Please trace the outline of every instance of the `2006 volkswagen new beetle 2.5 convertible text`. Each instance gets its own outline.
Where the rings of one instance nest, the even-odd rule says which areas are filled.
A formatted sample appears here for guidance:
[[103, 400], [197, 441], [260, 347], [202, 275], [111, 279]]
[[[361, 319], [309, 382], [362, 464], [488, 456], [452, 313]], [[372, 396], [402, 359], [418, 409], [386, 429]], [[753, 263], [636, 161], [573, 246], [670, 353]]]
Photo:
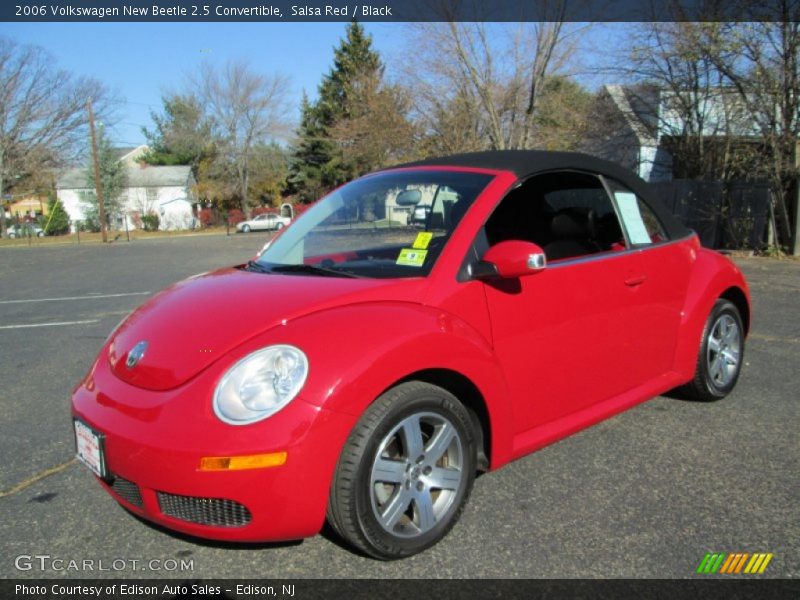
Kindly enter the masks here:
[[[493, 469], [675, 387], [700, 400], [716, 400], [730, 393], [739, 377], [750, 319], [749, 289], [739, 269], [725, 256], [701, 247], [697, 237], [655, 202], [644, 182], [621, 167], [581, 154], [511, 151], [465, 154], [404, 165], [364, 176], [330, 193], [277, 235], [256, 260], [181, 281], [147, 301], [112, 332], [72, 399], [78, 457], [90, 467], [106, 490], [129, 511], [166, 527], [200, 537], [245, 541], [289, 540], [316, 535], [326, 520], [350, 545], [380, 560], [407, 557], [432, 546], [452, 529], [468, 499], [476, 473]], [[422, 222], [414, 217], [416, 205], [431, 206]]]

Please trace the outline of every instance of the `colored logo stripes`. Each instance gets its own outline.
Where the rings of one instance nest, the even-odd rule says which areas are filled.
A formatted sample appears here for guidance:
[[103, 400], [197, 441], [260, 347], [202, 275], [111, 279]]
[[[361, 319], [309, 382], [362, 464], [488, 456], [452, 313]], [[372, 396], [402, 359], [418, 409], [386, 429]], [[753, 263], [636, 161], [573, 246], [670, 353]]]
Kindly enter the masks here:
[[696, 573], [703, 574], [713, 574], [717, 573], [722, 574], [763, 574], [769, 563], [773, 557], [773, 553], [707, 553], [696, 570]]

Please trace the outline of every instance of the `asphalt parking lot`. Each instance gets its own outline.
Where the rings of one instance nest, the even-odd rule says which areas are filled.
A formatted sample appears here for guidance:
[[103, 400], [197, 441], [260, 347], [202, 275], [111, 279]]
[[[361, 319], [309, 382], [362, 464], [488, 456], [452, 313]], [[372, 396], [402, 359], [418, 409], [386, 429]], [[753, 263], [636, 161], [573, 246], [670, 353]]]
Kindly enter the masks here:
[[[98, 245], [0, 249], [0, 577], [73, 577], [458, 578], [462, 577], [591, 578], [691, 578], [706, 552], [769, 552], [775, 555], [763, 577], [800, 577], [800, 452], [798, 388], [800, 384], [800, 262], [751, 259], [739, 261], [751, 283], [754, 305], [753, 327], [738, 388], [726, 400], [708, 405], [662, 396], [479, 479], [462, 519], [442, 544], [403, 562], [380, 563], [344, 549], [330, 533], [292, 544], [230, 545], [185, 538], [142, 523], [117, 505], [93, 479], [88, 469], [75, 462], [68, 397], [116, 323], [146, 298], [174, 281], [213, 268], [245, 261], [268, 239], [266, 233], [243, 236], [203, 236]], [[63, 560], [126, 561], [125, 568], [112, 572], [61, 570], [35, 562], [29, 570], [18, 570], [20, 555], [44, 555]], [[145, 563], [173, 559], [192, 564], [188, 572], [142, 569]]]

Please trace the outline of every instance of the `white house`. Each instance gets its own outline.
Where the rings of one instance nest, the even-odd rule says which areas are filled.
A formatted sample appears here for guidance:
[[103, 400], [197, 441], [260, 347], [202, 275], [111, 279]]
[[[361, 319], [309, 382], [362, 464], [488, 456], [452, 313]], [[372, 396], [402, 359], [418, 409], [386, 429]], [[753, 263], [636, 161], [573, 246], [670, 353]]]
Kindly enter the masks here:
[[[147, 149], [147, 145], [129, 149], [118, 149], [119, 160], [125, 168], [127, 177], [127, 187], [123, 189], [120, 199], [121, 214], [113, 215], [111, 225], [118, 230], [141, 227], [141, 215], [156, 214], [160, 217], [159, 230], [191, 229], [197, 224], [193, 212], [195, 181], [189, 166], [153, 166], [142, 163], [138, 160]], [[94, 197], [95, 191], [89, 180], [87, 167], [65, 171], [58, 179], [56, 185], [57, 195], [69, 216], [74, 231], [76, 222], [84, 219], [86, 202]]]
[[[722, 88], [714, 88], [697, 92], [688, 91], [676, 92], [652, 87], [634, 88], [618, 85], [605, 85], [600, 94], [597, 109], [597, 131], [586, 140], [583, 150], [618, 163], [632, 170], [646, 181], [671, 181], [677, 159], [671, 155], [665, 142], [669, 139], [691, 135], [709, 138], [732, 136], [740, 140], [759, 140], [759, 131], [736, 92]], [[695, 106], [691, 120], [686, 117], [686, 105]]]

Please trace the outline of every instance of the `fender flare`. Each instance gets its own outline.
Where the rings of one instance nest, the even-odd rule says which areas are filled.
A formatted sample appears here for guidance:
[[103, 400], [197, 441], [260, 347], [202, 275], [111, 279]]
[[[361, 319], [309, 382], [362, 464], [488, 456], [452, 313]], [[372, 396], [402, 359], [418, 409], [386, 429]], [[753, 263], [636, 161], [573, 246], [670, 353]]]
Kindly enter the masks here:
[[[286, 330], [304, 341], [302, 347], [309, 360], [309, 375], [300, 397], [305, 401], [330, 411], [347, 414], [357, 418], [386, 390], [420, 372], [435, 369], [450, 371], [468, 379], [481, 395], [489, 421], [491, 467], [496, 468], [510, 460], [513, 434], [513, 418], [508, 385], [488, 341], [465, 321], [447, 312], [418, 304], [394, 302], [377, 302], [339, 307], [307, 315], [288, 324]], [[318, 332], [325, 332], [324, 339]]]
[[747, 321], [751, 310], [749, 291], [745, 278], [737, 266], [729, 259], [711, 250], [700, 248], [697, 252], [697, 258], [692, 270], [681, 317], [680, 330], [676, 349], [675, 362], [676, 371], [688, 382], [694, 375], [702, 333], [709, 315], [716, 301], [721, 297], [729, 293], [732, 288], [738, 290], [747, 303], [748, 315], [741, 315]]

